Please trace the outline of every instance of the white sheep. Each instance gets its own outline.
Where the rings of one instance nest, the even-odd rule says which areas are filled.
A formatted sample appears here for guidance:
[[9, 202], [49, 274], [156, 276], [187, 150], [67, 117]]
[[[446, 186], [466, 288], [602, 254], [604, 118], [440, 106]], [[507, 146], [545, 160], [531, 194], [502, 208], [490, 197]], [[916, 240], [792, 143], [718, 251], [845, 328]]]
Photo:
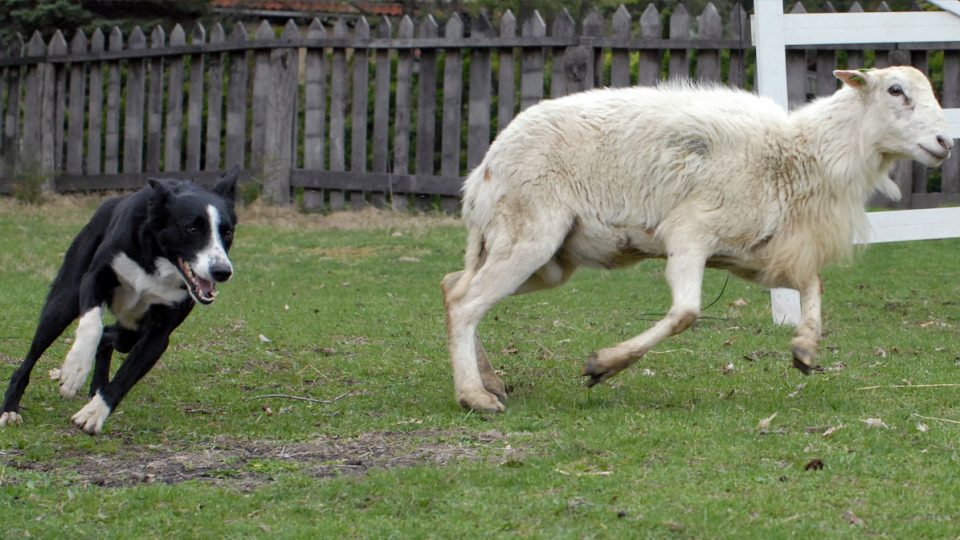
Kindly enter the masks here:
[[864, 206], [871, 193], [900, 194], [887, 176], [895, 160], [908, 157], [933, 167], [948, 157], [952, 146], [943, 112], [925, 75], [910, 67], [833, 72], [845, 84], [835, 93], [788, 114], [771, 101], [740, 90], [672, 84], [656, 88], [599, 89], [542, 102], [523, 111], [494, 141], [484, 159], [466, 180], [463, 189], [463, 217], [468, 233], [464, 270], [445, 276], [442, 283], [448, 339], [457, 401], [465, 408], [481, 411], [504, 411], [505, 387], [484, 355], [476, 330], [483, 315], [503, 297], [554, 287], [565, 282], [581, 264], [616, 269], [650, 257], [666, 258], [666, 279], [673, 293], [670, 313], [640, 335], [590, 355], [582, 372], [592, 386], [631, 365], [659, 342], [688, 328], [699, 317], [704, 267], [722, 268], [763, 286], [800, 289], [803, 315], [792, 342], [793, 363], [806, 374], [812, 369], [821, 330], [821, 267], [851, 254], [854, 236], [866, 228]]

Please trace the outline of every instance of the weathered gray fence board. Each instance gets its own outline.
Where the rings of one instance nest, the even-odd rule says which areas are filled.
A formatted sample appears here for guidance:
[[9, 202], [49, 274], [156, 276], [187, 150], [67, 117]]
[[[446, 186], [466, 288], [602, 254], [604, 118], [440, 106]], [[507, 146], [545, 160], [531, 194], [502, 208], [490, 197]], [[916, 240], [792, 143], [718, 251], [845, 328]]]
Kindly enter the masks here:
[[[380, 50], [375, 52], [375, 71], [371, 171], [375, 173], [387, 173], [389, 150], [389, 136], [390, 118], [389, 114], [391, 73], [390, 50]], [[392, 25], [387, 17], [383, 16], [379, 22], [376, 29], [377, 36], [382, 39], [389, 39], [392, 34]], [[387, 202], [387, 192], [372, 192], [370, 202], [374, 207], [384, 207]]]
[[[85, 72], [86, 64], [80, 63], [70, 64], [69, 71], [69, 109], [66, 146], [67, 154], [65, 168], [66, 172], [73, 174], [83, 174], [83, 158], [84, 146], [83, 142], [84, 128], [85, 82], [86, 84]], [[70, 48], [71, 54], [87, 53], [88, 41], [82, 30], [77, 32], [71, 41]]]
[[[125, 106], [123, 140], [123, 162], [122, 169], [124, 173], [133, 173], [142, 171], [143, 142], [144, 102], [146, 81], [145, 60], [135, 60], [128, 63], [124, 101]], [[146, 37], [138, 26], [131, 31], [128, 41], [128, 49], [142, 50], [146, 48]]]
[[[172, 57], [168, 62], [167, 107], [165, 118], [164, 143], [164, 172], [181, 171], [183, 104], [184, 57]], [[186, 41], [186, 36], [182, 27], [177, 23], [170, 35], [169, 41], [171, 46], [183, 46]]]
[[[716, 49], [702, 49], [697, 51], [697, 79], [704, 81], [721, 82], [721, 74], [720, 51]], [[709, 2], [699, 18], [697, 37], [702, 40], [718, 39], [722, 37], [722, 19], [713, 4]]]
[[[149, 85], [147, 100], [146, 156], [145, 171], [160, 172], [161, 163], [163, 132], [164, 61], [164, 57], [148, 59]], [[151, 33], [150, 49], [163, 49], [166, 45], [166, 35], [162, 28], [157, 25]]]
[[[319, 170], [325, 168], [324, 156], [326, 124], [326, 62], [324, 49], [311, 49], [306, 52], [305, 59], [304, 104], [304, 147], [303, 168], [310, 170]], [[323, 190], [305, 190], [303, 200], [304, 210], [313, 211], [321, 210], [323, 206]], [[316, 39], [324, 37], [326, 33], [320, 20], [315, 18], [308, 27], [307, 38]]]
[[[565, 52], [573, 47], [554, 47], [551, 52], [552, 58], [551, 66], [552, 65], [550, 85], [550, 97], [559, 97], [570, 93], [567, 88], [567, 80]], [[566, 38], [572, 38], [576, 33], [576, 24], [572, 17], [565, 8], [560, 15], [555, 19], [550, 32], [553, 37]]]
[[[266, 108], [269, 93], [274, 90], [270, 85], [271, 74], [270, 55], [270, 49], [259, 49], [254, 51], [254, 70], [252, 90], [251, 113], [252, 124], [250, 134], [250, 168], [256, 171], [261, 170], [264, 166], [263, 161], [264, 135]], [[255, 41], [273, 40], [275, 36], [273, 29], [267, 21], [263, 20], [259, 26], [255, 35]]]
[[[626, 49], [614, 49], [611, 53], [611, 68], [610, 87], [625, 87], [631, 84], [630, 52]], [[614, 38], [629, 39], [631, 31], [632, 20], [629, 12], [622, 4], [614, 14], [612, 26]]]
[[[230, 65], [229, 70], [229, 81], [225, 86], [227, 90], [227, 103], [225, 146], [225, 169], [237, 164], [245, 166], [245, 153], [247, 118], [247, 110], [246, 106], [248, 77], [247, 53], [243, 51], [229, 54]], [[246, 42], [248, 33], [242, 23], [237, 23], [230, 35], [229, 41], [236, 43]]]
[[[433, 175], [435, 168], [436, 146], [436, 130], [437, 120], [436, 116], [437, 54], [435, 49], [422, 49], [420, 53], [417, 92], [418, 96], [417, 109], [416, 140], [414, 170], [416, 175]], [[421, 22], [418, 34], [420, 38], [436, 38], [439, 34], [439, 28], [432, 15], [427, 15]], [[424, 211], [429, 205], [429, 201], [425, 197], [412, 195], [415, 208]]]
[[[109, 62], [107, 69], [107, 107], [105, 133], [103, 149], [103, 172], [110, 174], [115, 174], [119, 173], [120, 157], [120, 62]], [[123, 35], [116, 26], [110, 32], [110, 40], [107, 46], [111, 51], [118, 51], [123, 49]]]
[[[498, 133], [504, 129], [512, 119], [515, 111], [515, 61], [512, 47], [499, 50], [498, 104], [497, 127]], [[501, 38], [509, 39], [516, 36], [516, 19], [508, 9], [501, 18], [500, 33]]]
[[[520, 110], [523, 110], [540, 101], [543, 97], [544, 76], [543, 71], [544, 63], [543, 52], [541, 48], [531, 49], [525, 48], [521, 54]], [[534, 11], [531, 17], [522, 24], [522, 35], [526, 37], [543, 37], [546, 33], [546, 25], [538, 12]]]
[[[955, 108], [960, 108], [960, 51], [949, 51], [944, 53], [943, 66], [943, 86], [942, 103], [944, 107]], [[942, 172], [941, 189], [943, 193], [960, 193], [960, 151], [955, 149], [950, 158], [942, 165]]]
[[[21, 87], [22, 81], [22, 69], [18, 66], [12, 66], [4, 70], [7, 94], [6, 107], [3, 113], [2, 149], [2, 171], [6, 177], [14, 175], [16, 170], [20, 132]], [[21, 37], [17, 34], [4, 55], [10, 58], [19, 58], [24, 53], [24, 44]]]
[[[413, 50], [400, 50], [398, 54], [396, 88], [395, 100], [394, 147], [393, 175], [406, 175], [409, 171], [409, 143], [411, 119], [410, 111], [411, 105]], [[404, 16], [401, 20], [398, 31], [398, 38], [402, 40], [412, 38], [414, 34], [414, 25], [409, 16]], [[402, 210], [407, 208], [407, 198], [391, 188], [391, 202], [394, 209]]]
[[[220, 169], [221, 148], [221, 138], [223, 106], [224, 61], [225, 53], [212, 53], [206, 56], [206, 71], [208, 84], [207, 88], [206, 103], [207, 108], [203, 167], [204, 171], [215, 171]], [[215, 45], [225, 42], [225, 33], [221, 24], [216, 23], [210, 33], [210, 43]]]
[[[445, 38], [453, 46], [445, 51], [444, 69], [440, 175], [450, 177], [459, 177], [460, 173], [462, 86], [463, 80], [463, 64], [460, 50], [456, 45], [463, 37], [463, 24], [458, 15], [454, 14], [447, 23], [445, 29]], [[455, 212], [459, 205], [459, 197], [441, 197], [441, 208], [448, 212]], [[459, 179], [456, 184], [460, 184]]]
[[[334, 48], [331, 69], [331, 86], [329, 148], [329, 169], [335, 171], [346, 171], [345, 154], [345, 127], [347, 79], [346, 48]], [[344, 209], [345, 197], [344, 192], [339, 190], [329, 191], [329, 205], [332, 210]], [[346, 38], [347, 30], [345, 22], [341, 19], [336, 22], [333, 31], [334, 37]]]
[[[750, 43], [751, 41], [749, 24], [746, 12], [743, 9], [741, 3], [737, 2], [731, 11], [730, 16], [730, 23], [727, 34], [729, 38], [738, 40], [742, 43]], [[746, 53], [743, 49], [735, 50], [731, 50], [728, 68], [728, 85], [744, 88], [746, 84]]]
[[[269, 51], [269, 77], [265, 82], [270, 89], [266, 97], [264, 112], [263, 157], [262, 161], [263, 195], [266, 200], [274, 204], [282, 205], [290, 203], [290, 172], [293, 168], [294, 128], [296, 124], [297, 110], [298, 59], [297, 50], [291, 47]], [[293, 37], [299, 32], [291, 20], [284, 29], [283, 36]]]
[[[471, 170], [479, 164], [489, 147], [491, 124], [491, 51], [486, 49], [473, 49], [471, 54], [468, 107], [467, 156], [467, 170]], [[489, 20], [483, 14], [473, 22], [471, 37], [487, 37], [493, 32]]]
[[[101, 155], [103, 108], [103, 64], [99, 62], [93, 62], [89, 66], [88, 86], [89, 90], [88, 97], [87, 116], [88, 120], [86, 155], [86, 174], [95, 175], [101, 173]], [[98, 28], [92, 34], [89, 47], [91, 53], [97, 53], [104, 50], [105, 39], [102, 31]]]
[[[353, 72], [351, 110], [351, 161], [350, 170], [356, 172], [365, 172], [367, 168], [367, 134], [369, 61], [369, 49], [355, 49], [353, 53]], [[370, 36], [370, 26], [365, 17], [360, 17], [354, 27], [354, 37], [357, 41], [368, 40]], [[350, 206], [355, 209], [361, 208], [366, 205], [366, 196], [364, 191], [354, 191], [349, 194]]]
[[[683, 4], [679, 4], [671, 15], [669, 22], [669, 38], [672, 40], [685, 39], [690, 36], [690, 15]], [[669, 56], [669, 79], [685, 79], [689, 77], [690, 73], [690, 54], [687, 49], [671, 48]]]
[[[661, 52], [656, 50], [644, 50], [639, 53], [638, 72], [638, 85], [653, 86], [660, 80], [661, 58]], [[648, 4], [640, 19], [640, 39], [660, 39], [662, 35], [662, 29], [660, 16], [653, 4]]]
[[[184, 171], [200, 171], [202, 154], [202, 140], [205, 68], [204, 55], [197, 54], [190, 57], [190, 69], [187, 117], [187, 133]], [[206, 32], [203, 26], [198, 23], [191, 34], [191, 45], [203, 45], [206, 40]]]
[[[584, 90], [604, 85], [604, 63], [600, 48], [581, 47], [587, 63], [580, 88]], [[603, 40], [604, 22], [602, 17], [595, 7], [590, 9], [582, 24], [582, 33], [585, 38], [593, 40], [599, 44]]]
[[[54, 151], [52, 167], [51, 171], [62, 170], [64, 166], [65, 126], [67, 103], [67, 83], [68, 73], [66, 65], [53, 65], [55, 86], [54, 93], [54, 100], [53, 137]], [[68, 46], [61, 30], [56, 30], [49, 43], [48, 54], [53, 55], [65, 55], [68, 51]]]

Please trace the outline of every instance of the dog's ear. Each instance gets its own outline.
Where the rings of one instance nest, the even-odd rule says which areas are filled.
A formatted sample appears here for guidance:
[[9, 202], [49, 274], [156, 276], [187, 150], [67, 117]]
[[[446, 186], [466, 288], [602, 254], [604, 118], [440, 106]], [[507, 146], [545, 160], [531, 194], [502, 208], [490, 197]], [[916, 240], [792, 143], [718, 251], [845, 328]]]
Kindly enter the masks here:
[[173, 193], [165, 183], [156, 179], [150, 178], [148, 182], [153, 192], [148, 204], [148, 219], [152, 222], [159, 223], [163, 222], [167, 212], [167, 203], [169, 199], [173, 197]]
[[213, 188], [212, 192], [222, 197], [232, 205], [235, 199], [236, 191], [236, 185], [239, 179], [240, 167], [239, 165], [234, 165], [217, 183]]

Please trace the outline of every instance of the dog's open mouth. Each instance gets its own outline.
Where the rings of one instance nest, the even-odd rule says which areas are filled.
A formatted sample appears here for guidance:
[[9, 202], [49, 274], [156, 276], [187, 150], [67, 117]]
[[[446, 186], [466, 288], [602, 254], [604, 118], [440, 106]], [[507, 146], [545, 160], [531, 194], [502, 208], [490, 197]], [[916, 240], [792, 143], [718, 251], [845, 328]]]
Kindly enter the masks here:
[[178, 266], [183, 276], [189, 292], [195, 301], [205, 305], [213, 303], [217, 294], [215, 283], [196, 275], [189, 263], [178, 257]]

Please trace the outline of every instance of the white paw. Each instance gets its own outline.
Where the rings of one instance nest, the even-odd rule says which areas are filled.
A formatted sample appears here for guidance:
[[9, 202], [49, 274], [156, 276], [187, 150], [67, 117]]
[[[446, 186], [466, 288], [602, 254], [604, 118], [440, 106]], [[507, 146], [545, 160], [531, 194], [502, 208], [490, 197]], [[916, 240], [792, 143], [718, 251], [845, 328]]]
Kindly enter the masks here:
[[3, 412], [0, 416], [0, 427], [11, 425], [18, 425], [22, 423], [22, 417], [16, 412], [9, 411]]
[[73, 398], [83, 385], [92, 367], [97, 347], [102, 336], [103, 326], [100, 316], [101, 308], [94, 308], [85, 313], [81, 318], [79, 322], [74, 343], [59, 371], [60, 395], [66, 398]]
[[73, 415], [71, 419], [76, 426], [88, 434], [95, 435], [101, 432], [103, 424], [111, 412], [110, 408], [104, 401], [98, 392], [85, 407]]
[[70, 351], [61, 369], [58, 371], [59, 391], [62, 397], [67, 398], [71, 398], [75, 397], [85, 381], [89, 372], [89, 366], [83, 362], [76, 360], [72, 350]]

